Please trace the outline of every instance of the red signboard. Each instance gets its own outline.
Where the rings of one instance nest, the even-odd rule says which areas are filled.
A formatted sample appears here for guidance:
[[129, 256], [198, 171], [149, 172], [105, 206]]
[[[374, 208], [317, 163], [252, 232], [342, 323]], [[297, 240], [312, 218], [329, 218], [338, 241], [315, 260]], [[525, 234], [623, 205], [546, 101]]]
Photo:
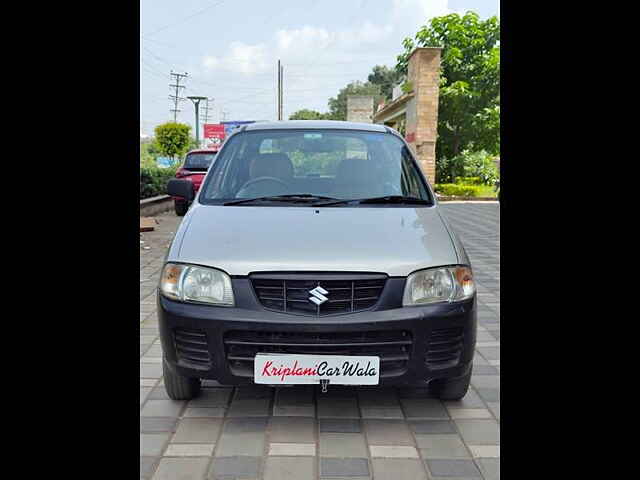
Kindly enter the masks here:
[[224, 140], [225, 136], [225, 132], [224, 125], [220, 124], [204, 124], [204, 138], [214, 139], [215, 138], [220, 140], [220, 141]]

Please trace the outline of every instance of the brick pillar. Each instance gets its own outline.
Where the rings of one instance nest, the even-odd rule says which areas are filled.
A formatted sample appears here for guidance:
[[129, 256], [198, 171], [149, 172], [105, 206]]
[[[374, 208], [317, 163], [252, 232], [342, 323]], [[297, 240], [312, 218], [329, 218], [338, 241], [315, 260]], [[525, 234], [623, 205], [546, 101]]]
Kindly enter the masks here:
[[414, 50], [409, 59], [407, 80], [412, 84], [415, 96], [407, 103], [406, 118], [406, 139], [409, 144], [429, 182], [433, 185], [437, 181], [435, 173], [435, 153], [437, 134], [440, 63], [441, 47], [421, 47]]
[[347, 121], [354, 122], [369, 123], [373, 123], [373, 115], [374, 97], [369, 95], [347, 95]]

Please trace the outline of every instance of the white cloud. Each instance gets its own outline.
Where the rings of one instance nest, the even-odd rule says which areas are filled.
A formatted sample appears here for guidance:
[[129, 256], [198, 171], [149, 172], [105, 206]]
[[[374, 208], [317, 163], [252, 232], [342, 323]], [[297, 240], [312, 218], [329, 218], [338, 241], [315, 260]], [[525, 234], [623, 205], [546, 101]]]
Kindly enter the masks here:
[[241, 42], [233, 42], [230, 46], [228, 54], [221, 58], [213, 56], [205, 56], [202, 63], [206, 70], [221, 69], [236, 73], [240, 73], [248, 75], [263, 72], [267, 67], [267, 49], [264, 44], [248, 45]]
[[283, 52], [295, 50], [308, 50], [314, 48], [324, 48], [333, 41], [334, 34], [330, 34], [326, 29], [309, 26], [303, 26], [302, 28], [289, 30], [278, 30], [276, 33], [276, 44], [278, 49]]

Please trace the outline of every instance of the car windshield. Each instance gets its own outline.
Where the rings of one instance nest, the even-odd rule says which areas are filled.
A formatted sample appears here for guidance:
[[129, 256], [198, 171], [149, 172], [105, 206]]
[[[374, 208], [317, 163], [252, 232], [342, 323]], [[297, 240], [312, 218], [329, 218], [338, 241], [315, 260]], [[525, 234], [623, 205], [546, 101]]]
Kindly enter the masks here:
[[392, 134], [362, 131], [318, 129], [280, 130], [238, 132], [230, 138], [220, 154], [201, 191], [199, 202], [207, 204], [231, 204], [253, 205], [258, 203], [278, 201], [279, 205], [297, 205], [317, 201], [366, 199], [393, 196], [396, 204], [399, 196], [422, 200], [422, 204], [429, 204], [431, 200], [429, 193], [404, 142]]
[[184, 164], [184, 168], [194, 170], [202, 169], [207, 170], [215, 158], [217, 152], [215, 153], [191, 153], [186, 156]]

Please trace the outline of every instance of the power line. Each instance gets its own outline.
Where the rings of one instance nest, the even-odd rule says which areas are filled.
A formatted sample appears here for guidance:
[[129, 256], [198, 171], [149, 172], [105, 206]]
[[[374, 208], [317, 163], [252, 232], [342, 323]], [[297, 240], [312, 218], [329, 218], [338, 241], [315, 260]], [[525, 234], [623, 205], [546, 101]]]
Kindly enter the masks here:
[[174, 109], [169, 110], [174, 113], [174, 122], [178, 121], [177, 120], [177, 113], [181, 111], [178, 108], [178, 102], [185, 99], [179, 95], [180, 89], [184, 89], [185, 87], [184, 85], [180, 85], [180, 81], [188, 76], [187, 72], [183, 74], [171, 72], [170, 73], [171, 76], [175, 77], [175, 84], [170, 84], [169, 87], [175, 87], [175, 95], [168, 96], [174, 101]]
[[147, 37], [150, 35], [153, 35], [159, 32], [172, 27], [176, 25], [180, 24], [207, 11], [218, 5], [223, 3], [227, 0], [220, 0], [194, 13], [182, 18], [182, 19], [170, 24], [168, 24], [155, 30], [150, 33], [143, 35]]

